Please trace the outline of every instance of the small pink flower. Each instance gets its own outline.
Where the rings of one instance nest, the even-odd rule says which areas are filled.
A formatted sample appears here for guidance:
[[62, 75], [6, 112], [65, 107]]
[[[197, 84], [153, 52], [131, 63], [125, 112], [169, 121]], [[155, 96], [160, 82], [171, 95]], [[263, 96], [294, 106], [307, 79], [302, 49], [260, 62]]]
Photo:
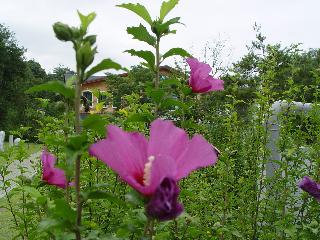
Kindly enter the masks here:
[[209, 75], [212, 69], [209, 65], [198, 61], [196, 58], [189, 58], [186, 60], [189, 65], [191, 70], [189, 82], [189, 85], [194, 93], [202, 93], [214, 91], [219, 91], [224, 89], [224, 85], [223, 87], [224, 81], [222, 80], [213, 78], [211, 75]]
[[149, 140], [139, 133], [135, 132], [126, 132], [119, 128], [113, 125], [109, 125], [107, 138], [99, 141], [89, 147], [89, 153], [101, 160], [119, 174], [119, 176], [131, 186], [145, 196], [151, 199], [146, 209], [150, 216], [163, 220], [169, 220], [179, 215], [183, 209], [181, 204], [176, 201], [179, 193], [179, 189], [176, 183], [182, 178], [186, 177], [190, 172], [199, 168], [215, 164], [218, 158], [218, 153], [213, 146], [206, 141], [201, 135], [196, 135], [190, 140], [186, 132], [182, 129], [175, 126], [172, 122], [158, 119], [153, 122], [152, 121]]
[[54, 167], [56, 160], [56, 159], [54, 155], [49, 153], [47, 150], [43, 150], [41, 157], [42, 164], [43, 170], [42, 176], [42, 180], [46, 182], [51, 185], [54, 185], [61, 188], [66, 188], [67, 184], [67, 178], [66, 178], [64, 170], [57, 168]]

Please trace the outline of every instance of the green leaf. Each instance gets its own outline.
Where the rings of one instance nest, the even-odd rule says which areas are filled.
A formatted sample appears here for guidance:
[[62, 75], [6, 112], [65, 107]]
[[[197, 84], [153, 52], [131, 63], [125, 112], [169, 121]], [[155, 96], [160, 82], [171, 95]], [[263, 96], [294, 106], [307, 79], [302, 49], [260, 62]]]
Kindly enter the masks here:
[[146, 51], [140, 50], [142, 51], [137, 51], [133, 49], [132, 49], [124, 51], [129, 53], [133, 56], [136, 56], [141, 58], [143, 59], [148, 63], [149, 69], [154, 70], [155, 66], [155, 58], [154, 54], [150, 51]]
[[167, 98], [169, 99], [166, 99], [162, 102], [161, 107], [164, 108], [171, 108], [176, 106], [183, 109], [187, 109], [187, 105], [180, 101], [172, 98]]
[[42, 84], [34, 86], [28, 89], [25, 93], [29, 93], [28, 94], [41, 91], [45, 91], [52, 92], [60, 94], [69, 99], [73, 99], [74, 97], [74, 90], [71, 88], [66, 87], [62, 82], [58, 81], [49, 81], [49, 82]]
[[147, 96], [151, 98], [156, 104], [160, 104], [165, 95], [165, 90], [163, 89], [157, 89], [151, 88], [147, 88], [146, 90]]
[[132, 114], [128, 117], [126, 121], [127, 123], [130, 122], [141, 122], [150, 123], [153, 119], [154, 118], [152, 114], [150, 113], [136, 113]]
[[142, 5], [138, 3], [137, 4], [127, 3], [129, 4], [124, 4], [118, 5], [116, 6], [121, 7], [127, 9], [135, 13], [143, 19], [148, 23], [151, 25], [152, 24], [152, 20], [150, 15], [146, 8]]
[[190, 54], [185, 50], [182, 48], [173, 48], [169, 50], [162, 56], [163, 60], [171, 56], [180, 55], [178, 56], [185, 57], [189, 57], [192, 55]]
[[[177, 18], [173, 18], [164, 23], [159, 23], [154, 26], [156, 32], [161, 35], [166, 34], [172, 33], [172, 30], [169, 29], [170, 25], [177, 24], [182, 24], [182, 23], [178, 21], [180, 21], [180, 17], [175, 17]], [[174, 32], [175, 34], [175, 31]]]
[[96, 73], [103, 70], [113, 69], [118, 70], [122, 69], [121, 65], [115, 62], [110, 59], [105, 59], [100, 62], [100, 63], [93, 67], [89, 70], [87, 72], [85, 76], [85, 80], [86, 79]]
[[156, 43], [156, 41], [155, 37], [152, 36], [142, 24], [141, 24], [137, 27], [128, 27], [127, 29], [127, 33], [133, 35], [133, 39], [136, 39], [140, 41], [143, 41], [154, 47]]
[[64, 199], [56, 199], [55, 201], [54, 199], [55, 205], [54, 212], [54, 216], [60, 218], [67, 220], [71, 222], [74, 222], [76, 217], [76, 213]]
[[186, 96], [192, 93], [192, 89], [187, 85], [182, 85], [181, 88], [182, 91], [185, 96]]
[[105, 127], [107, 123], [107, 121], [101, 116], [97, 114], [91, 114], [85, 118], [82, 122], [82, 124], [85, 129], [89, 129], [94, 131], [98, 133], [100, 135], [104, 137], [105, 135]]
[[135, 206], [143, 205], [144, 203], [144, 199], [138, 192], [134, 190], [130, 190], [130, 192], [128, 192], [125, 196], [126, 201]]
[[166, 15], [178, 4], [179, 0], [170, 0], [166, 2], [163, 2], [160, 10], [160, 20], [163, 21]]
[[42, 196], [42, 194], [35, 188], [28, 186], [24, 186], [23, 185], [22, 190], [29, 194], [32, 198], [37, 199], [37, 198]]
[[175, 79], [166, 79], [160, 82], [162, 83], [159, 83], [163, 86], [170, 86], [168, 85], [177, 86], [181, 86], [181, 82], [179, 80]]
[[95, 19], [96, 15], [94, 12], [87, 14], [89, 15], [84, 15], [82, 14], [78, 11], [77, 10], [81, 23], [81, 29], [83, 32], [81, 33], [85, 34], [87, 31], [87, 29], [91, 22]]
[[96, 190], [84, 194], [86, 199], [105, 199], [111, 202], [112, 203], [116, 203], [117, 205], [124, 206], [126, 205], [125, 202], [115, 196], [111, 193], [106, 191]]

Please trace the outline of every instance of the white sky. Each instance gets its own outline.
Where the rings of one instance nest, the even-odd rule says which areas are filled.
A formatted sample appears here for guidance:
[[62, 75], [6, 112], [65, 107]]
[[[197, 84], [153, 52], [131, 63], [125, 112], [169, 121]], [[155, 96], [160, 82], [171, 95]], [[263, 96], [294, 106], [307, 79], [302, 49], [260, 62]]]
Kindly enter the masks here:
[[[236, 60], [246, 52], [246, 47], [254, 38], [253, 24], [256, 22], [262, 26], [262, 31], [267, 37], [267, 42], [273, 43], [280, 42], [285, 46], [295, 43], [303, 43], [303, 48], [320, 48], [320, 33], [318, 29], [320, 21], [320, 0], [180, 0], [180, 4], [172, 11], [168, 17], [180, 16], [182, 21], [187, 26], [177, 25], [178, 34], [165, 37], [162, 43], [162, 52], [174, 47], [182, 47], [199, 57], [205, 42], [222, 39], [227, 41], [228, 48], [232, 48], [232, 55], [231, 60]], [[52, 26], [53, 22], [60, 21], [72, 25], [79, 25], [79, 20], [75, 10], [79, 9], [84, 15], [92, 11], [97, 12], [97, 17], [90, 27], [90, 33], [98, 35], [98, 52], [96, 62], [104, 58], [111, 58], [126, 67], [139, 63], [139, 59], [122, 52], [130, 48], [145, 49], [149, 46], [132, 39], [126, 32], [126, 26], [137, 26], [141, 21], [139, 17], [125, 9], [114, 7], [117, 4], [130, 2], [125, 0], [0, 0], [0, 22], [9, 27], [11, 31], [15, 32], [18, 43], [27, 49], [26, 55], [28, 59], [35, 58], [48, 72], [60, 64], [75, 69], [74, 54], [70, 43], [61, 42], [54, 37]], [[131, 0], [132, 4], [138, 2], [146, 6], [153, 17], [158, 14], [162, 0]]]

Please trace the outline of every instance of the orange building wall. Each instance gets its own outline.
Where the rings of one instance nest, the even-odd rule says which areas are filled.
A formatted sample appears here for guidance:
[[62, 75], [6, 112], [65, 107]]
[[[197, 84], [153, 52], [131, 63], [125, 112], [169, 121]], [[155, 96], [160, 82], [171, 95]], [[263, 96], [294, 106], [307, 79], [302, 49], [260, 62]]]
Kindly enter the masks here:
[[[102, 91], [106, 91], [107, 89], [107, 87], [105, 81], [101, 81], [101, 80], [99, 81], [90, 83], [86, 83], [81, 85], [81, 92], [83, 92], [87, 90], [92, 92], [97, 90]], [[101, 111], [104, 112], [113, 112], [114, 109], [113, 108], [112, 103], [107, 103], [107, 108], [105, 108]], [[95, 108], [95, 106], [98, 102], [98, 98], [97, 97], [93, 95], [93, 104], [92, 102], [93, 107], [89, 109], [92, 110], [96, 109]], [[84, 111], [84, 108], [82, 105], [80, 110], [83, 114]]]

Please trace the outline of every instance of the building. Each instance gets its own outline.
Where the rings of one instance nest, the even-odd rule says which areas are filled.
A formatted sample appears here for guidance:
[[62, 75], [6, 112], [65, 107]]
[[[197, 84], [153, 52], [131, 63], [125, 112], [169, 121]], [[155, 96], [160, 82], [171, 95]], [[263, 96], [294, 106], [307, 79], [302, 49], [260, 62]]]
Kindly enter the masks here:
[[[89, 107], [89, 111], [85, 111], [85, 107], [82, 103], [80, 111], [83, 116], [89, 112], [109, 113], [113, 112], [115, 108], [113, 107], [112, 102], [108, 102], [107, 91], [108, 88], [105, 81], [107, 76], [91, 76], [85, 81], [81, 85], [81, 91], [82, 95], [88, 102]], [[167, 76], [173, 72], [172, 68], [168, 66], [161, 66], [160, 69], [161, 75], [161, 79], [167, 78]], [[129, 73], [123, 73], [118, 76], [127, 77]]]

